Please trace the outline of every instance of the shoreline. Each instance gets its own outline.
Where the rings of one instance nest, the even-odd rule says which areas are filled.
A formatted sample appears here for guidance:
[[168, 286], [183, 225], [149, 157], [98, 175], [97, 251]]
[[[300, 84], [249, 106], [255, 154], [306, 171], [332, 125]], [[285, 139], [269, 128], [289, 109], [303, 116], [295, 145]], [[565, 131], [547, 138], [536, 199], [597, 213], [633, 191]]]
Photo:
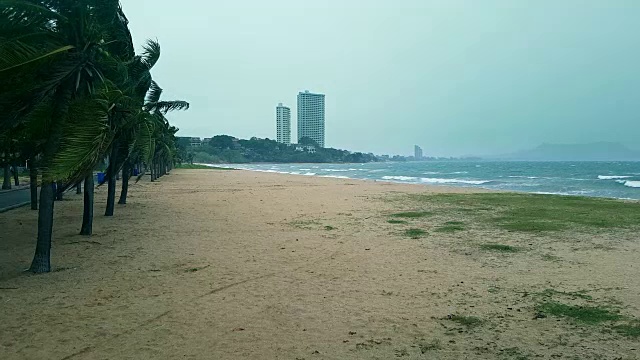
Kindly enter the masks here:
[[[240, 168], [233, 166], [236, 164], [211, 164], [199, 163], [198, 165], [245, 171], [263, 173], [314, 177], [323, 178], [330, 178], [348, 180], [354, 180], [377, 183], [386, 183], [402, 185], [413, 185], [418, 186], [444, 188], [445, 190], [458, 189], [471, 189], [480, 192], [488, 192], [511, 193], [541, 195], [548, 195], [605, 199], [640, 203], [640, 199], [620, 197], [592, 196], [581, 194], [572, 194], [564, 192], [534, 192], [521, 190], [503, 189], [496, 189], [485, 187], [481, 184], [474, 186], [471, 184], [466, 185], [462, 184], [458, 185], [446, 184], [420, 183], [415, 183], [397, 180], [374, 179], [366, 178], [350, 177], [338, 175], [319, 175], [316, 173], [310, 173], [304, 174], [291, 172], [271, 170], [253, 169]], [[251, 163], [262, 165], [286, 165], [293, 164], [297, 165], [299, 163]], [[303, 164], [306, 165], [316, 165], [315, 163]]]

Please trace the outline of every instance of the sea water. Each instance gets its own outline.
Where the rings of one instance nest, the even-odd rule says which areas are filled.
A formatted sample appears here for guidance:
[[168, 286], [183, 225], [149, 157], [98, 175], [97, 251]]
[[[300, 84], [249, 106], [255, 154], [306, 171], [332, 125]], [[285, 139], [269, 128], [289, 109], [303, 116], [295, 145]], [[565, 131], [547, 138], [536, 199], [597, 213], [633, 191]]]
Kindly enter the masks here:
[[388, 162], [357, 164], [240, 164], [226, 165], [229, 167], [248, 170], [311, 176], [418, 184], [469, 187], [547, 194], [574, 195], [628, 199], [640, 199], [640, 162], [542, 162], [490, 161], [425, 161], [423, 162]]

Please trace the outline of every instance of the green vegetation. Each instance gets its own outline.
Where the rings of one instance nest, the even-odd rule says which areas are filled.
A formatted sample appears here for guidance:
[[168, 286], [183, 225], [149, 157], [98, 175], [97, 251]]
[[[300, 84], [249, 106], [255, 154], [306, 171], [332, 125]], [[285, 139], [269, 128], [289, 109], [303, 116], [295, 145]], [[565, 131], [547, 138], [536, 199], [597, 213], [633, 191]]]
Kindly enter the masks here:
[[575, 226], [595, 228], [626, 228], [637, 227], [640, 222], [640, 204], [608, 199], [566, 196], [508, 193], [482, 193], [478, 194], [448, 194], [426, 195], [410, 195], [411, 199], [423, 203], [440, 206], [455, 211], [471, 212], [477, 216], [490, 216], [487, 220], [499, 227], [509, 231], [528, 232], [543, 232], [564, 230]]
[[326, 163], [330, 162], [359, 163], [371, 162], [377, 160], [373, 154], [366, 154], [358, 152], [353, 153], [348, 151], [330, 148], [323, 148], [307, 137], [300, 140], [300, 146], [283, 144], [271, 139], [262, 139], [254, 137], [247, 140], [239, 139], [226, 135], [216, 135], [207, 142], [197, 147], [190, 147], [190, 138], [181, 139], [181, 146], [193, 161], [205, 163], [237, 163], [260, 162], [283, 163]]
[[184, 163], [186, 164], [176, 164], [176, 168], [185, 169], [197, 169], [216, 170], [235, 170], [233, 169], [211, 166], [196, 164], [190, 164]]
[[436, 232], [451, 233], [452, 233], [465, 230], [464, 226], [463, 225], [464, 223], [457, 221], [450, 221], [439, 227], [435, 229]]
[[605, 322], [621, 320], [622, 316], [616, 311], [605, 307], [597, 306], [589, 306], [567, 305], [562, 303], [551, 301], [538, 305], [537, 310], [546, 314], [558, 317], [566, 317], [581, 323], [593, 325]]
[[295, 220], [290, 222], [289, 221], [289, 225], [302, 229], [305, 229], [310, 230], [314, 228], [316, 228], [316, 229], [321, 225], [322, 225], [319, 221], [315, 220]]
[[403, 220], [391, 219], [387, 220], [388, 223], [393, 224], [408, 224], [408, 222]]
[[182, 101], [166, 101], [161, 99], [163, 89], [152, 79], [151, 72], [160, 57], [160, 44], [152, 40], [146, 41], [141, 53], [136, 54], [128, 22], [118, 0], [37, 1], [15, 0], [3, 3], [0, 20], [1, 55], [0, 60], [0, 115], [0, 163], [4, 169], [4, 186], [8, 188], [8, 169], [24, 165], [28, 160], [31, 189], [31, 208], [38, 211], [37, 245], [29, 271], [40, 273], [51, 271], [50, 254], [54, 216], [54, 200], [62, 200], [63, 191], [84, 181], [85, 185], [81, 235], [91, 235], [93, 222], [94, 170], [106, 167], [107, 198], [105, 216], [114, 216], [116, 191], [116, 174], [122, 171], [122, 187], [118, 204], [126, 204], [130, 178], [135, 169], [144, 174], [149, 171], [153, 181], [168, 173], [179, 158], [175, 135], [178, 129], [170, 125], [165, 115], [170, 111], [189, 109], [189, 103]]
[[424, 230], [415, 228], [411, 228], [404, 231], [404, 235], [410, 237], [414, 239], [417, 239], [427, 234], [426, 233]]
[[421, 218], [431, 216], [434, 214], [432, 212], [424, 211], [411, 211], [409, 212], [404, 212], [396, 213], [391, 215], [392, 217], [403, 218]]
[[418, 344], [421, 353], [424, 354], [430, 351], [433, 351], [442, 349], [442, 345], [440, 339], [436, 339], [430, 342], [422, 342]]
[[555, 295], [563, 296], [573, 298], [578, 298], [586, 300], [592, 300], [593, 298], [592, 296], [585, 294], [587, 291], [570, 292], [558, 291], [554, 289], [545, 289], [545, 290], [539, 293], [538, 294], [538, 295], [546, 297], [552, 297]]
[[640, 337], [640, 321], [636, 320], [628, 323], [614, 326], [613, 329], [614, 330], [620, 334], [624, 336], [636, 338]]
[[512, 348], [507, 348], [503, 349], [500, 351], [501, 355], [511, 360], [527, 360], [531, 358], [530, 356], [522, 352], [523, 351], [516, 347], [510, 347]]
[[482, 325], [485, 321], [475, 316], [452, 315], [446, 318], [446, 319], [450, 320], [464, 326], [468, 328], [473, 328]]
[[323, 227], [325, 228], [324, 229], [328, 231], [331, 231], [336, 229], [335, 227], [328, 225]]
[[481, 249], [489, 251], [495, 251], [513, 253], [520, 251], [520, 249], [512, 246], [500, 244], [483, 244], [479, 246]]

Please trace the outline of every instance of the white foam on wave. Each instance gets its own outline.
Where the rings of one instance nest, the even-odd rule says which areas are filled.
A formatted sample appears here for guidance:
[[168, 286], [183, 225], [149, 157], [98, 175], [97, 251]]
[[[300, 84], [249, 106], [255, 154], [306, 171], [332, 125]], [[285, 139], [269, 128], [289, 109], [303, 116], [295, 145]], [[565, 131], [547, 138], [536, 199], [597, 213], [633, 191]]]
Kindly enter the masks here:
[[319, 177], [329, 178], [346, 179], [350, 179], [350, 178], [346, 176], [332, 175], [324, 175]]
[[419, 179], [415, 177], [403, 176], [383, 176], [382, 179], [387, 180], [409, 181], [414, 181]]
[[425, 183], [436, 184], [459, 184], [478, 185], [482, 185], [491, 182], [490, 180], [469, 180], [455, 179], [433, 178], [420, 178], [421, 182]]
[[531, 176], [507, 176], [510, 178], [519, 178], [534, 179], [538, 179], [541, 177]]
[[333, 172], [345, 172], [350, 170], [340, 169], [322, 169], [322, 171]]
[[308, 172], [302, 175], [309, 176], [315, 176], [316, 174], [317, 173]]
[[628, 187], [635, 188], [640, 188], [640, 181], [632, 181], [626, 180], [628, 181], [624, 181], [623, 185]]
[[630, 178], [633, 176], [610, 175], [598, 175], [598, 179], [602, 180], [606, 180], [623, 179]]

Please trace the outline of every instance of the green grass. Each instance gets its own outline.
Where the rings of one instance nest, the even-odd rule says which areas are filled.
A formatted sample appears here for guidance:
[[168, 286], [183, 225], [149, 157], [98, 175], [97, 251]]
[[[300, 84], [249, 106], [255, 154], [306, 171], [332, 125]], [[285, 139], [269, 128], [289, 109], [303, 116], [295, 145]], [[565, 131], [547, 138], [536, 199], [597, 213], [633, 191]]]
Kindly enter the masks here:
[[336, 228], [332, 226], [326, 225], [328, 226], [324, 226], [324, 229], [328, 231], [335, 230]]
[[425, 230], [415, 228], [411, 228], [404, 231], [404, 235], [415, 239], [419, 238], [427, 234]]
[[637, 321], [637, 320], [627, 324], [617, 325], [613, 327], [613, 330], [624, 336], [636, 338], [640, 337], [640, 321]]
[[480, 245], [481, 249], [489, 251], [494, 251], [505, 252], [514, 253], [520, 251], [520, 249], [512, 246], [500, 244], [484, 244]]
[[464, 225], [464, 222], [460, 221], [447, 221], [449, 222], [445, 222], [445, 225], [461, 226]]
[[593, 325], [605, 322], [621, 320], [622, 316], [617, 311], [601, 306], [583, 306], [571, 305], [555, 302], [548, 302], [538, 305], [537, 310], [552, 316], [569, 318], [577, 322]]
[[388, 223], [393, 224], [407, 224], [408, 222], [403, 220], [391, 219], [387, 220]]
[[295, 220], [288, 223], [290, 224], [290, 225], [297, 228], [306, 229], [310, 230], [315, 228], [316, 230], [321, 224], [319, 221], [315, 220]]
[[473, 328], [483, 324], [484, 320], [474, 316], [453, 315], [447, 318], [447, 319], [469, 328]]
[[436, 339], [430, 342], [422, 342], [418, 344], [418, 346], [422, 354], [424, 354], [430, 351], [439, 350], [443, 348], [439, 339]]
[[451, 221], [453, 222], [448, 222], [444, 225], [439, 227], [434, 230], [437, 232], [448, 233], [452, 233], [465, 230], [465, 229], [462, 222], [461, 222]]
[[541, 292], [537, 294], [546, 297], [552, 297], [556, 295], [574, 298], [578, 298], [587, 300], [591, 300], [594, 298], [591, 296], [584, 293], [587, 291], [568, 292], [560, 291], [553, 289], [546, 289]]
[[198, 169], [219, 170], [234, 170], [232, 169], [219, 167], [209, 166], [197, 164], [178, 164], [177, 163], [176, 168], [183, 169]]
[[434, 214], [432, 212], [424, 211], [412, 211], [410, 212], [404, 212], [396, 213], [391, 215], [392, 217], [401, 218], [421, 218], [431, 216]]
[[428, 203], [432, 206], [437, 205], [456, 211], [471, 211], [474, 215], [491, 216], [482, 210], [491, 209], [495, 212], [489, 222], [508, 231], [529, 232], [545, 232], [562, 230], [572, 227], [587, 227], [599, 229], [608, 228], [628, 228], [637, 227], [640, 223], [640, 203], [609, 199], [567, 196], [510, 193], [483, 193], [479, 194], [448, 194], [426, 195], [409, 195], [412, 200], [422, 203]]

